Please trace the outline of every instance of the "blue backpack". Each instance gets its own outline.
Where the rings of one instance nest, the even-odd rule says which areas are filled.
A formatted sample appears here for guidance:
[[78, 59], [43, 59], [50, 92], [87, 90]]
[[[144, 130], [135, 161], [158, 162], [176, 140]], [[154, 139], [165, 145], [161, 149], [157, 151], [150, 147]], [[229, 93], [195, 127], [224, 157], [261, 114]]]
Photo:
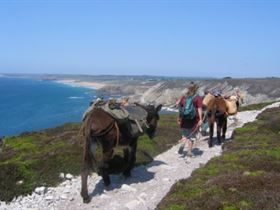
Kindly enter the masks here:
[[196, 116], [196, 109], [194, 105], [193, 100], [196, 96], [197, 95], [192, 95], [194, 96], [190, 96], [186, 97], [184, 106], [181, 109], [180, 114], [183, 119], [194, 119]]

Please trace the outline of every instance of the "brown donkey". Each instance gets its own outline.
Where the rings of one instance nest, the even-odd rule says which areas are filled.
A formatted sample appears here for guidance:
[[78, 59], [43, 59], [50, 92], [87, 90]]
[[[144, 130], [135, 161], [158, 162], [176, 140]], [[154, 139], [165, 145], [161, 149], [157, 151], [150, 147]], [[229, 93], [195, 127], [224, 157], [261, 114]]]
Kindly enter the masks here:
[[106, 112], [99, 108], [93, 109], [87, 116], [81, 128], [80, 134], [84, 142], [83, 164], [81, 172], [82, 185], [81, 194], [84, 203], [88, 203], [91, 199], [88, 193], [87, 180], [90, 170], [93, 166], [93, 163], [96, 163], [95, 158], [95, 154], [97, 143], [98, 141], [101, 145], [103, 154], [101, 163], [98, 169], [98, 173], [102, 176], [105, 187], [110, 184], [109, 171], [108, 173], [109, 161], [113, 155], [113, 151], [116, 146], [125, 146], [124, 153], [124, 159], [127, 163], [124, 172], [123, 171], [124, 176], [128, 177], [132, 174], [130, 172], [134, 165], [136, 158], [137, 140], [139, 136], [145, 133], [151, 138], [153, 138], [155, 134], [159, 117], [158, 113], [161, 109], [162, 105], [155, 106], [153, 105], [143, 106], [145, 105], [135, 104], [146, 113], [145, 120], [137, 125], [141, 127], [143, 132], [138, 135], [130, 135], [127, 127], [120, 124]]
[[216, 121], [217, 127], [217, 138], [219, 146], [222, 142], [221, 137], [221, 131], [222, 133], [222, 137], [223, 141], [225, 138], [227, 127], [227, 109], [226, 102], [223, 97], [219, 96], [216, 97], [212, 95], [209, 101], [207, 101], [207, 110], [209, 129], [209, 139], [208, 143], [209, 147], [213, 147], [213, 139], [214, 125]]

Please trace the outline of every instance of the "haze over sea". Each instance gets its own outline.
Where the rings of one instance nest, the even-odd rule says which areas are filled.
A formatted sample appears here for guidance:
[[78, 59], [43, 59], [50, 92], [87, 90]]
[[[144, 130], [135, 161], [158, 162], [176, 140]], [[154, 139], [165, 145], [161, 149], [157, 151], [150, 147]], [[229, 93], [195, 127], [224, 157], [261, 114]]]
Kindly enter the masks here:
[[22, 132], [39, 130], [41, 129], [53, 127], [68, 122], [80, 122], [82, 118], [82, 114], [88, 106], [90, 101], [96, 97], [97, 92], [96, 90], [82, 87], [74, 87], [52, 81], [46, 81], [34, 80], [26, 78], [14, 78], [0, 77], [0, 136], [11, 135], [15, 135]]

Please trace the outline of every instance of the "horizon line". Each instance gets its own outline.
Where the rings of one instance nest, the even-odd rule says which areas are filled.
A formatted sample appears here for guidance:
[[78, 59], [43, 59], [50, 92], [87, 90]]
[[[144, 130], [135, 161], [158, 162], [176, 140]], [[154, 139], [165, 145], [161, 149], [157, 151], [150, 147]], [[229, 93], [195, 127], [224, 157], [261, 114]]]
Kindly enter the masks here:
[[42, 76], [46, 75], [46, 76], [50, 75], [57, 76], [81, 76], [100, 77], [104, 77], [108, 76], [108, 77], [112, 76], [119, 77], [152, 77], [171, 78], [180, 78], [191, 79], [189, 78], [198, 79], [263, 79], [261, 78], [279, 79], [280, 77], [278, 76], [267, 76], [259, 77], [247, 76], [243, 77], [227, 76], [220, 77], [200, 76], [176, 76], [158, 75], [154, 75], [142, 74], [144, 75], [136, 74], [91, 74], [81, 73], [83, 74], [59, 73], [10, 73], [0, 72], [0, 75], [7, 76], [21, 76], [19, 75], [25, 76], [30, 75], [38, 76]]

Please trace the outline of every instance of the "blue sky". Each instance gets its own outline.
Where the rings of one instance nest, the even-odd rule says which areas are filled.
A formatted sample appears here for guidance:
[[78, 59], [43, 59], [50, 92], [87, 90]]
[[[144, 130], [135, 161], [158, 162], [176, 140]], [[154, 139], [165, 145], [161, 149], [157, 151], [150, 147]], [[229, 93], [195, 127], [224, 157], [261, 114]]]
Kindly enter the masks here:
[[280, 1], [275, 0], [227, 1], [218, 0], [214, 1], [202, 1], [156, 0], [114, 1], [64, 0], [50, 1], [30, 0], [0, 0], [0, 72], [27, 73], [56, 73], [79, 74], [113, 74], [179, 76], [250, 77], [280, 76]]

